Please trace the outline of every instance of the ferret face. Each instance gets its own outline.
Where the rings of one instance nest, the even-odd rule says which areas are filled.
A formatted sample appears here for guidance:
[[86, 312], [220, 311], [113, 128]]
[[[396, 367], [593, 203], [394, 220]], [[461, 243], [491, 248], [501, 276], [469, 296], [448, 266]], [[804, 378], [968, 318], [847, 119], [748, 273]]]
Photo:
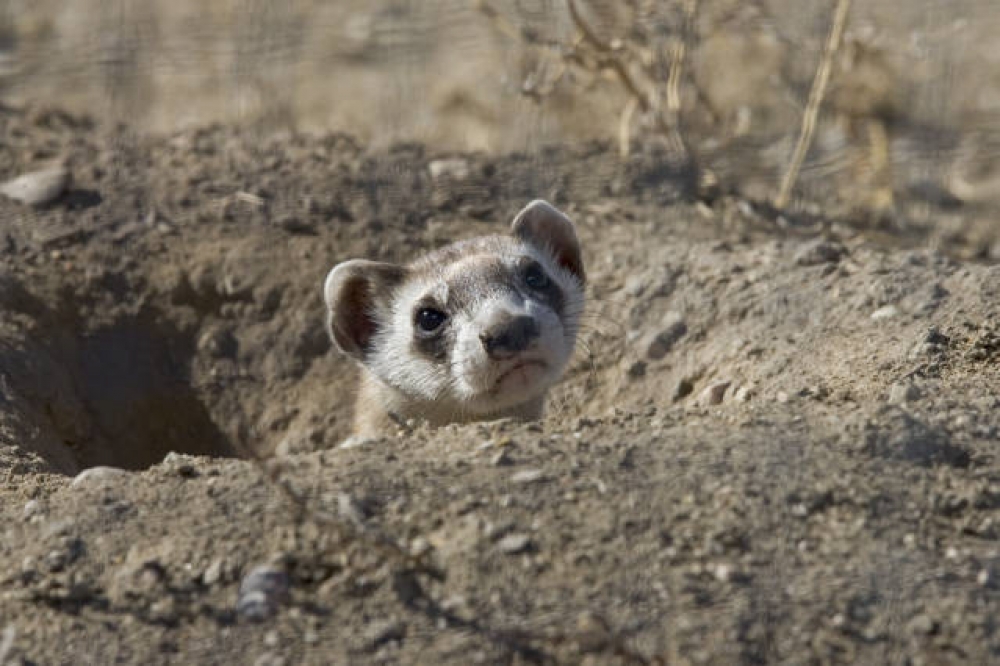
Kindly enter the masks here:
[[533, 202], [515, 218], [512, 236], [491, 236], [452, 244], [403, 267], [355, 260], [336, 266], [327, 278], [326, 291], [332, 337], [340, 349], [359, 360], [373, 375], [441, 422], [495, 414], [539, 397], [560, 378], [573, 352], [582, 307], [584, 274], [573, 223], [545, 202]]
[[574, 277], [533, 246], [512, 239], [492, 238], [448, 247], [446, 261], [439, 252], [426, 258], [394, 295], [390, 322], [377, 333], [367, 367], [384, 382], [415, 397], [442, 407], [485, 415], [536, 398], [561, 376], [574, 347], [582, 298], [580, 286]]

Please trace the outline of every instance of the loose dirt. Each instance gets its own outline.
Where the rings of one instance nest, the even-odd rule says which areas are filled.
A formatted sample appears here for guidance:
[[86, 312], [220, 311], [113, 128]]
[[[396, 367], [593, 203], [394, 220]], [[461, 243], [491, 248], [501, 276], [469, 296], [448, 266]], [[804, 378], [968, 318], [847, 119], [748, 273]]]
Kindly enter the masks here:
[[[221, 126], [145, 138], [52, 109], [0, 109], [0, 177], [12, 178], [47, 158], [67, 157], [73, 183], [62, 197], [39, 209], [0, 199], [0, 663], [455, 663], [987, 663], [1000, 660], [1000, 459], [1000, 266], [967, 261], [961, 234], [931, 243], [923, 229], [878, 230], [847, 214], [785, 219], [734, 193], [697, 202], [683, 174], [650, 148], [620, 162], [612, 146], [598, 143], [521, 155], [442, 154], [412, 143], [372, 151], [345, 135], [259, 135]], [[549, 198], [577, 220], [587, 256], [590, 304], [577, 359], [541, 424], [494, 423], [429, 430], [416, 423], [389, 437], [344, 449], [355, 372], [331, 350], [323, 328], [322, 280], [332, 264], [353, 256], [396, 261], [455, 239], [503, 230], [516, 210], [535, 196]]]

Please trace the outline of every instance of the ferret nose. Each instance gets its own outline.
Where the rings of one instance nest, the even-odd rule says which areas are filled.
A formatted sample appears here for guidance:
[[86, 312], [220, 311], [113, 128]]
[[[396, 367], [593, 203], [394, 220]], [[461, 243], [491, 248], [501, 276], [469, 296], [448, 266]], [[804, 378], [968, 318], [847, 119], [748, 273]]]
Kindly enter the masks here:
[[533, 317], [525, 315], [520, 315], [505, 319], [493, 325], [479, 336], [485, 350], [489, 356], [501, 356], [515, 353], [525, 350], [533, 340], [539, 336], [539, 325]]

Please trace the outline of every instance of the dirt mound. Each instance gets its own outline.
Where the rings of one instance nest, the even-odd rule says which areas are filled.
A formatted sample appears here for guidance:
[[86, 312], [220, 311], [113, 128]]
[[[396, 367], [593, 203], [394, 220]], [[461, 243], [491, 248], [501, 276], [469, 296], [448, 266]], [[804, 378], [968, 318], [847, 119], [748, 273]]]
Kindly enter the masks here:
[[[66, 154], [73, 177], [70, 193], [40, 209], [0, 200], [0, 471], [0, 663], [42, 663], [84, 661], [259, 663], [557, 663], [988, 662], [1000, 656], [992, 610], [1000, 600], [1000, 471], [994, 450], [1000, 433], [999, 267], [961, 262], [859, 224], [783, 220], [737, 195], [708, 203], [692, 200], [687, 180], [652, 150], [623, 163], [603, 144], [502, 156], [438, 154], [413, 144], [373, 153], [341, 135], [262, 138], [221, 127], [145, 139], [67, 118], [35, 127], [32, 115], [7, 111], [0, 115], [3, 136], [30, 136], [41, 154]], [[354, 376], [349, 364], [329, 350], [319, 287], [330, 265], [352, 256], [396, 260], [452, 240], [503, 228], [525, 200], [540, 196], [554, 200], [578, 222], [592, 286], [580, 352], [542, 424], [491, 423], [431, 431], [415, 425], [382, 440], [344, 449]], [[4, 179], [23, 170], [27, 147], [0, 142]], [[247, 451], [271, 458], [264, 464], [238, 459]]]

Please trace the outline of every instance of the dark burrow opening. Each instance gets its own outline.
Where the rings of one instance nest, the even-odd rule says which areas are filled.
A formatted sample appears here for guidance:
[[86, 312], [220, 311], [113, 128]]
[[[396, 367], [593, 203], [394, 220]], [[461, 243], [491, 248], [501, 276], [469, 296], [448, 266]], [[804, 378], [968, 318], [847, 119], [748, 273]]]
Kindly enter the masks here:
[[103, 465], [140, 470], [162, 461], [169, 452], [214, 456], [234, 456], [238, 453], [214, 421], [208, 405], [191, 380], [191, 365], [196, 349], [193, 332], [185, 332], [160, 312], [147, 308], [136, 314], [126, 314], [84, 332], [75, 317], [59, 317], [48, 312], [12, 344], [0, 338], [0, 376], [4, 377], [0, 397], [0, 443], [11, 443], [41, 456], [54, 471], [70, 474], [89, 467]]

